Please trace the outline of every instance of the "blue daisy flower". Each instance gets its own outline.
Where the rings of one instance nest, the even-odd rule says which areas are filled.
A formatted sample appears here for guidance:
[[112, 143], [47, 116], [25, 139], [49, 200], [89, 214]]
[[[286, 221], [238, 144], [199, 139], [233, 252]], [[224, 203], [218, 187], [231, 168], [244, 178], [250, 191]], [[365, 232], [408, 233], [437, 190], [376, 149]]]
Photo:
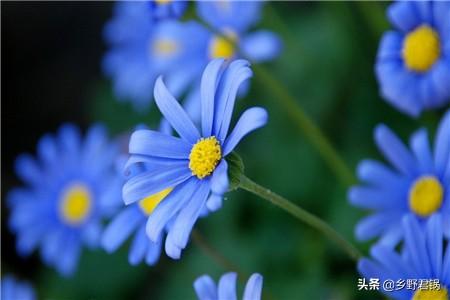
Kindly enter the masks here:
[[71, 125], [65, 125], [60, 128], [58, 136], [46, 135], [39, 141], [37, 148], [38, 155], [36, 159], [27, 154], [19, 156], [16, 162], [16, 173], [27, 185], [13, 190], [8, 195], [8, 202], [11, 212], [9, 223], [11, 229], [17, 236], [17, 250], [20, 255], [29, 255], [35, 248], [40, 247], [42, 260], [47, 264], [54, 267], [63, 275], [70, 275], [75, 271], [83, 245], [92, 248], [98, 245], [102, 228], [102, 220], [116, 211], [121, 202], [120, 191], [123, 180], [115, 165], [115, 160], [118, 153], [117, 145], [108, 141], [105, 129], [99, 125], [91, 127], [87, 133], [86, 138], [82, 140], [79, 130]]
[[450, 102], [450, 2], [442, 1], [400, 1], [389, 6], [387, 14], [396, 31], [386, 32], [381, 40], [378, 52], [376, 66], [376, 75], [381, 87], [382, 96], [391, 104], [401, 111], [412, 116], [417, 116], [424, 110], [441, 107]]
[[271, 60], [278, 56], [281, 51], [282, 45], [281, 41], [275, 33], [265, 30], [248, 33], [250, 27], [259, 21], [263, 4], [261, 1], [201, 1], [197, 3], [197, 10], [200, 17], [212, 27], [219, 32], [235, 43], [234, 46], [230, 41], [225, 38], [215, 34], [210, 34], [207, 55], [208, 59], [222, 58], [229, 59], [240, 57], [244, 57], [254, 62], [259, 62]]
[[32, 287], [29, 283], [20, 281], [10, 275], [2, 277], [0, 287], [1, 285], [1, 300], [32, 300], [36, 299], [35, 293]]
[[[237, 299], [236, 284], [237, 274], [233, 272], [230, 272], [223, 275], [220, 279], [217, 288], [211, 276], [204, 275], [196, 279], [194, 283], [194, 288], [199, 300], [214, 300], [225, 299], [230, 300]], [[253, 273], [246, 284], [242, 300], [260, 300], [262, 292], [263, 278], [259, 273]]]
[[177, 18], [181, 17], [186, 9], [187, 5], [187, 1], [173, 0], [150, 0], [149, 3], [151, 11], [152, 16], [156, 19], [173, 18]]
[[393, 132], [383, 125], [379, 125], [375, 131], [375, 140], [380, 150], [388, 161], [393, 165], [393, 169], [379, 162], [367, 159], [359, 164], [357, 172], [359, 179], [365, 183], [352, 188], [349, 192], [349, 200], [353, 205], [374, 211], [373, 214], [363, 219], [356, 227], [356, 237], [361, 240], [367, 240], [378, 236], [382, 237], [380, 242], [386, 245], [394, 246], [403, 238], [404, 232], [401, 223], [403, 215], [415, 215], [423, 222], [434, 214], [441, 214], [444, 224], [445, 235], [450, 238], [450, 110], [442, 119], [435, 138], [434, 154], [430, 148], [427, 131], [423, 129], [416, 132], [411, 138], [410, 142], [412, 151], [408, 150]]
[[160, 77], [156, 82], [154, 94], [156, 103], [161, 112], [180, 137], [177, 137], [150, 130], [138, 130], [132, 134], [129, 147], [130, 158], [127, 167], [137, 163], [145, 163], [149, 171], [131, 177], [123, 186], [123, 198], [126, 204], [136, 202], [156, 193], [169, 189], [169, 194], [157, 206], [147, 219], [147, 234], [155, 243], [169, 223], [173, 222], [169, 228], [165, 244], [166, 254], [173, 258], [180, 258], [181, 250], [186, 247], [193, 226], [206, 205], [215, 210], [221, 204], [222, 196], [228, 189], [227, 163], [224, 158], [233, 150], [245, 135], [267, 123], [267, 113], [264, 109], [255, 107], [245, 111], [230, 134], [228, 133], [237, 92], [240, 84], [253, 75], [246, 60], [238, 60], [231, 63], [227, 69], [223, 70], [224, 60], [218, 59], [209, 63], [203, 74], [201, 85], [201, 131], [199, 131], [175, 98], [169, 92]]
[[[402, 284], [404, 288], [392, 291], [387, 290], [384, 286], [380, 286], [380, 290], [387, 295], [395, 299], [410, 299], [417, 300], [422, 299], [445, 300], [449, 300], [450, 282], [450, 244], [444, 237], [441, 215], [434, 215], [430, 217], [424, 227], [415, 216], [410, 215], [403, 218], [403, 229], [405, 233], [405, 243], [404, 248], [401, 254], [397, 253], [395, 250], [382, 245], [376, 245], [371, 250], [371, 255], [373, 259], [364, 258], [359, 261], [358, 266], [359, 271], [365, 278], [379, 278], [381, 283], [387, 280], [392, 280], [396, 283]], [[433, 287], [431, 280], [436, 280], [437, 286]], [[411, 280], [408, 287], [406, 287], [408, 279]]]
[[130, 100], [138, 109], [147, 108], [151, 101], [154, 83], [157, 77], [162, 74], [165, 76], [167, 84], [171, 92], [177, 95], [184, 93], [196, 75], [200, 73], [204, 65], [198, 54], [207, 46], [208, 31], [195, 22], [182, 23], [176, 20], [170, 20], [154, 21], [146, 2], [120, 2], [116, 5], [113, 19], [106, 24], [104, 33], [105, 39], [110, 46], [110, 49], [103, 59], [103, 67], [105, 74], [112, 79], [115, 94], [121, 101]]

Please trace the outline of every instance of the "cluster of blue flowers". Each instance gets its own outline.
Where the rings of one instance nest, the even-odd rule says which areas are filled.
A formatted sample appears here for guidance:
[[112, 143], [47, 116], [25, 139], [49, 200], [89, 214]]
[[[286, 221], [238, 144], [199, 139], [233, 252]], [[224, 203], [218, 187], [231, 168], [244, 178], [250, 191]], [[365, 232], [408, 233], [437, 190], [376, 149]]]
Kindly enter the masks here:
[[[7, 202], [11, 212], [8, 226], [17, 236], [17, 252], [24, 257], [39, 248], [42, 261], [67, 277], [75, 272], [83, 246], [90, 248], [101, 246], [108, 252], [115, 252], [133, 234], [128, 263], [135, 265], [145, 261], [149, 266], [157, 263], [163, 250], [172, 259], [179, 259], [188, 242], [194, 226], [198, 219], [219, 210], [230, 185], [227, 157], [247, 134], [265, 125], [269, 116], [264, 108], [256, 107], [246, 109], [233, 128], [229, 129], [236, 99], [248, 90], [248, 79], [253, 75], [249, 63], [273, 60], [281, 51], [281, 42], [274, 33], [265, 30], [250, 32], [261, 16], [262, 2], [206, 1], [194, 3], [200, 21], [180, 21], [190, 4], [182, 1], [121, 2], [116, 4], [113, 19], [105, 26], [104, 35], [110, 48], [103, 61], [104, 72], [112, 79], [115, 93], [119, 99], [132, 101], [139, 110], [147, 107], [153, 99], [163, 116], [160, 131], [139, 127], [130, 136], [128, 153], [121, 153], [118, 140], [109, 140], [105, 129], [99, 125], [93, 125], [82, 139], [79, 128], [69, 124], [62, 126], [56, 135], [44, 135], [37, 144], [37, 157], [22, 155], [16, 160], [16, 172], [25, 185], [9, 192]], [[418, 277], [439, 279], [442, 285], [441, 291], [384, 291], [390, 296], [401, 299], [448, 299], [450, 288], [450, 126], [450, 111], [444, 115], [436, 132], [434, 146], [430, 147], [428, 133], [424, 128], [412, 135], [409, 150], [386, 125], [378, 125], [375, 130], [375, 140], [383, 155], [392, 167], [373, 160], [365, 160], [358, 166], [358, 176], [362, 183], [350, 189], [349, 198], [351, 204], [374, 212], [356, 225], [356, 237], [361, 240], [380, 239], [371, 250], [372, 259], [362, 258], [358, 265], [360, 273], [367, 277], [396, 279]], [[399, 2], [391, 5], [387, 13], [398, 31], [386, 33], [381, 42], [376, 65], [376, 71], [383, 97], [403, 112], [416, 117], [425, 109], [442, 107], [450, 102], [450, 2]], [[205, 275], [195, 280], [194, 287], [199, 299], [236, 299], [236, 273], [228, 273], [222, 276], [217, 287], [211, 277]], [[35, 299], [34, 293], [29, 285], [7, 276], [2, 282], [2, 299]], [[245, 288], [243, 300], [257, 300], [261, 298], [263, 278], [255, 273], [250, 278]], [[126, 164], [122, 158], [128, 154]]]
[[[444, 300], [449, 299], [450, 283], [450, 168], [450, 110], [443, 116], [435, 135], [433, 147], [430, 146], [429, 135], [426, 129], [420, 129], [410, 137], [410, 149], [386, 126], [382, 124], [376, 127], [374, 135], [375, 141], [382, 154], [391, 166], [372, 160], [364, 160], [358, 165], [357, 176], [363, 183], [350, 189], [348, 196], [351, 204], [373, 212], [358, 223], [355, 232], [357, 239], [364, 241], [379, 238], [371, 250], [372, 259], [362, 258], [358, 265], [359, 272], [367, 278], [377, 278], [381, 280], [404, 280], [408, 278], [425, 278], [438, 280], [441, 286], [439, 290], [432, 290], [426, 285], [414, 290], [407, 289], [387, 290], [382, 287], [384, 293], [396, 299], [427, 299]], [[376, 73], [383, 97], [402, 112], [412, 116], [417, 116], [424, 110], [442, 107], [450, 103], [450, 3], [435, 1], [397, 2], [389, 6], [387, 15], [398, 31], [390, 31], [385, 34], [381, 41], [376, 64]]]

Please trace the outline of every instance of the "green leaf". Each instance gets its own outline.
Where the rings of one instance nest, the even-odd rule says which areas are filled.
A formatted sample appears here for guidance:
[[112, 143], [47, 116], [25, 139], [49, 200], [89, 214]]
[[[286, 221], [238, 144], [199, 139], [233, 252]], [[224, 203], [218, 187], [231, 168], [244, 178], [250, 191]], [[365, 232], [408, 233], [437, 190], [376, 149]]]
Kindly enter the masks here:
[[244, 173], [244, 164], [241, 158], [236, 152], [231, 152], [226, 158], [226, 160], [228, 164], [228, 173], [230, 185], [229, 186], [229, 191], [231, 191], [236, 190], [239, 186], [241, 178], [241, 177]]

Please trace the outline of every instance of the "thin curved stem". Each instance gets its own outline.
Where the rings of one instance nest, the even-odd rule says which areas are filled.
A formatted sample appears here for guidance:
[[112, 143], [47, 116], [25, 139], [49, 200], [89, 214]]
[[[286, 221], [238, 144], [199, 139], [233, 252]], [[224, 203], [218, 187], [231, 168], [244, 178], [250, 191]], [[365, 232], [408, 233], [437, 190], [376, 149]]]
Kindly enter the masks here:
[[280, 103], [290, 118], [294, 121], [297, 126], [309, 141], [316, 149], [328, 165], [339, 179], [345, 186], [349, 186], [355, 183], [355, 179], [353, 173], [349, 168], [329, 141], [325, 135], [309, 116], [306, 114], [300, 105], [290, 93], [275, 79], [272, 76], [265, 68], [259, 65], [253, 65], [253, 69], [255, 70], [257, 80], [260, 80], [267, 89], [271, 91], [278, 103]]
[[252, 193], [266, 200], [279, 207], [304, 223], [314, 228], [331, 240], [335, 242], [342, 250], [348, 254], [350, 258], [356, 261], [361, 257], [360, 252], [340, 234], [324, 221], [288, 200], [264, 187], [254, 182], [243, 174], [242, 174], [239, 187]]

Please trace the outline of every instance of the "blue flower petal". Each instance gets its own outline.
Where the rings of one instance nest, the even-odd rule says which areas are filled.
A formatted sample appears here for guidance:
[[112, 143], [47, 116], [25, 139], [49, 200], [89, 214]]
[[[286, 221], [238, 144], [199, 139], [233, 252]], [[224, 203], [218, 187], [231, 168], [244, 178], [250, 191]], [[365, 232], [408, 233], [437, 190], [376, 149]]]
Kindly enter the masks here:
[[387, 160], [401, 172], [406, 175], [415, 175], [417, 171], [415, 166], [415, 162], [414, 158], [409, 151], [399, 139], [389, 128], [384, 125], [378, 125], [375, 130], [375, 140], [379, 149], [384, 155]]
[[282, 43], [278, 35], [270, 31], [265, 30], [261, 30], [256, 32], [248, 34], [241, 40], [239, 45], [243, 55], [252, 61], [257, 63], [266, 61], [271, 60], [279, 56], [282, 49]]
[[81, 238], [83, 242], [88, 246], [86, 247], [94, 248], [98, 246], [99, 244], [102, 231], [102, 226], [99, 221], [96, 220], [86, 225], [81, 234]]
[[402, 1], [400, 2], [396, 2], [392, 4], [388, 7], [387, 14], [391, 23], [395, 25], [399, 30], [406, 32], [411, 31], [415, 27], [421, 23], [421, 20], [419, 19], [413, 2]]
[[135, 235], [135, 237], [131, 245], [128, 257], [129, 263], [132, 265], [136, 265], [140, 263], [144, 258], [149, 241], [150, 242], [146, 234], [145, 226], [141, 226]]
[[450, 162], [450, 109], [444, 116], [441, 121], [439, 126], [435, 137], [434, 154], [434, 159], [436, 170], [439, 174], [444, 174], [445, 168]]
[[429, 219], [426, 225], [426, 243], [432, 269], [432, 273], [434, 276], [438, 276], [442, 273], [443, 253], [443, 220], [439, 214], [433, 214]]
[[158, 205], [149, 217], [146, 226], [147, 230], [147, 234], [151, 240], [155, 242], [158, 238], [164, 228], [168, 223], [190, 199], [198, 186], [198, 179], [192, 177], [185, 182], [175, 187], [171, 193], [161, 202]]
[[203, 275], [195, 280], [193, 285], [196, 293], [199, 300], [209, 300], [216, 299], [218, 298], [216, 285], [211, 277], [207, 275]]
[[208, 137], [212, 135], [214, 115], [215, 100], [216, 90], [218, 86], [222, 73], [222, 67], [224, 63], [224, 59], [216, 59], [208, 64], [203, 73], [201, 81], [201, 111], [202, 129], [202, 133], [204, 137]]
[[383, 233], [383, 234], [378, 241], [377, 244], [385, 246], [390, 248], [394, 248], [401, 241], [403, 237], [403, 232], [401, 224], [400, 225], [401, 222], [399, 220], [398, 225], [393, 226]]
[[137, 207], [131, 206], [127, 207], [114, 218], [108, 225], [103, 234], [101, 241], [102, 246], [106, 251], [110, 253], [115, 251], [130, 235], [143, 220], [138, 214]]
[[403, 44], [403, 35], [397, 32], [393, 31], [387, 31], [382, 37], [377, 55], [377, 59], [382, 61], [391, 60], [396, 60], [401, 59], [401, 56]]
[[413, 272], [411, 268], [408, 264], [403, 263], [400, 255], [388, 248], [378, 245], [374, 245], [376, 246], [372, 247], [370, 252], [372, 257], [378, 261], [380, 265], [389, 271], [389, 275], [394, 277], [390, 279], [398, 280], [396, 279], [404, 279], [406, 274], [412, 274]]
[[215, 96], [218, 96], [218, 100], [215, 107], [215, 114], [213, 133], [222, 143], [224, 141], [228, 132], [237, 92], [243, 82], [252, 76], [252, 72], [249, 66], [249, 62], [245, 60], [236, 60], [231, 63], [226, 72], [219, 88], [219, 93]]
[[390, 227], [395, 226], [396, 223], [399, 223], [399, 218], [401, 218], [403, 211], [395, 211], [393, 212], [382, 212], [371, 215], [361, 220], [357, 225], [355, 231], [356, 236], [358, 240], [365, 241], [373, 238], [381, 234]]
[[200, 137], [199, 133], [197, 129], [192, 122], [189, 117], [181, 106], [178, 102], [170, 93], [167, 89], [163, 82], [160, 76], [156, 81], [155, 85], [154, 92], [155, 101], [159, 108], [161, 112], [171, 125], [177, 132], [181, 137], [192, 144], [196, 143]]
[[166, 238], [165, 245], [165, 251], [167, 255], [173, 259], [179, 259], [181, 256], [181, 248], [177, 246], [173, 240], [173, 236], [171, 234], [169, 237], [169, 234]]
[[241, 32], [245, 31], [259, 20], [263, 3], [262, 1], [200, 1], [197, 3], [197, 11], [199, 16], [210, 25], [217, 30], [221, 30], [225, 28], [232, 30], [236, 32]]
[[[161, 253], [162, 245], [162, 236], [161, 234], [159, 239], [156, 243], [150, 240], [149, 241], [148, 247], [145, 259], [146, 263], [151, 266], [156, 264], [158, 261]], [[145, 226], [142, 227], [145, 228]]]
[[450, 248], [448, 243], [447, 245], [445, 255], [443, 260], [442, 273], [442, 277], [443, 279], [446, 284], [450, 284]]
[[168, 234], [168, 235], [179, 248], [184, 249], [188, 242], [189, 236], [194, 225], [198, 218], [200, 213], [206, 202], [210, 189], [210, 183], [208, 179], [204, 179], [198, 182], [196, 191], [192, 196], [190, 200], [187, 204], [179, 213], [173, 225]]
[[417, 101], [418, 93], [418, 77], [405, 69], [401, 60], [388, 61], [381, 60], [376, 63], [375, 69], [377, 77], [381, 87], [381, 93], [384, 99], [401, 111], [416, 118], [423, 109], [423, 104], [421, 101]]
[[421, 172], [427, 174], [434, 172], [433, 158], [429, 143], [428, 133], [425, 129], [421, 129], [412, 135], [410, 143], [411, 144], [411, 148], [413, 152], [418, 163], [418, 167]]
[[32, 185], [36, 185], [40, 183], [43, 177], [42, 171], [36, 162], [31, 155], [26, 154], [22, 154], [16, 159], [15, 164], [15, 171], [20, 178], [24, 181]]
[[211, 181], [211, 191], [217, 195], [221, 195], [225, 193], [228, 189], [229, 184], [228, 175], [228, 166], [226, 160], [222, 159], [220, 163], [216, 168], [212, 176]]
[[58, 164], [57, 159], [58, 161], [58, 151], [55, 139], [51, 136], [48, 134], [42, 137], [39, 141], [37, 146], [37, 150], [39, 157], [43, 162], [44, 163], [49, 165], [53, 167]]
[[237, 273], [233, 272], [229, 272], [221, 276], [221, 277], [218, 284], [218, 299], [236, 300], [237, 298], [236, 289]]
[[258, 107], [253, 107], [246, 110], [242, 115], [238, 121], [235, 127], [231, 133], [226, 140], [223, 147], [224, 151], [224, 156], [230, 153], [245, 135], [263, 126], [267, 123], [268, 117], [267, 111], [265, 109]]
[[446, 1], [434, 1], [432, 7], [433, 20], [434, 26], [438, 28], [440, 34], [442, 35], [442, 34], [450, 25], [450, 2]]
[[368, 209], [393, 209], [401, 211], [403, 209], [407, 209], [407, 204], [404, 200], [407, 194], [407, 190], [400, 189], [398, 190], [387, 190], [379, 188], [368, 187], [360, 186], [350, 188], [348, 195], [349, 201], [354, 205], [360, 207]]
[[253, 274], [252, 274], [247, 283], [245, 287], [243, 298], [243, 300], [257, 300], [261, 299], [262, 288], [263, 282], [263, 278], [260, 274], [256, 273], [255, 273]]
[[223, 199], [222, 195], [217, 195], [213, 193], [211, 193], [206, 203], [206, 206], [209, 211], [214, 212], [221, 208], [222, 206]]
[[80, 242], [77, 237], [73, 236], [69, 236], [68, 238], [66, 237], [58, 255], [56, 259], [56, 267], [60, 273], [64, 276], [68, 276], [74, 273], [76, 269], [80, 255], [81, 251], [81, 246]]
[[428, 278], [432, 278], [429, 256], [427, 253], [425, 237], [417, 221], [414, 216], [408, 214], [403, 220], [403, 226], [405, 234], [405, 243], [408, 253], [413, 253], [413, 255], [410, 255], [411, 262], [415, 270], [417, 270], [422, 276], [426, 276]]
[[131, 136], [129, 146], [129, 153], [134, 154], [147, 155], [157, 157], [181, 159], [188, 159], [190, 151], [192, 147], [189, 143], [182, 139], [155, 131], [149, 130], [136, 130]]
[[170, 187], [173, 187], [183, 182], [192, 176], [190, 170], [184, 165], [176, 165], [170, 168], [163, 168], [141, 173], [128, 180], [123, 187], [123, 198], [126, 205], [143, 199], [148, 196], [156, 193]]
[[433, 108], [442, 106], [446, 104], [450, 103], [450, 85], [447, 83], [450, 82], [450, 57], [443, 57], [438, 61], [434, 64], [427, 77], [430, 81], [431, 87], [435, 95], [428, 95], [429, 102], [428, 107]]
[[392, 170], [384, 164], [377, 161], [371, 160], [364, 160], [357, 166], [357, 172], [358, 178], [362, 181], [367, 182], [370, 186], [379, 187], [384, 187], [393, 190], [409, 186], [409, 180], [405, 185], [405, 180]]
[[74, 163], [79, 156], [80, 149], [81, 145], [81, 139], [80, 132], [78, 128], [71, 124], [63, 124], [59, 130], [59, 138], [61, 149], [61, 153], [64, 154], [66, 160], [70, 163]]

